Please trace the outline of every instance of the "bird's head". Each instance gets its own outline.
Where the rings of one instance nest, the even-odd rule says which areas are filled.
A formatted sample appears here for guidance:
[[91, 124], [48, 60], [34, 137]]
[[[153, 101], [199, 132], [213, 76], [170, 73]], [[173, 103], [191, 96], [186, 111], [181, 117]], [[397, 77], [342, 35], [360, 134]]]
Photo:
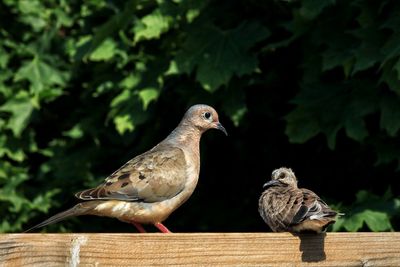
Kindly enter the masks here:
[[226, 130], [219, 121], [218, 114], [215, 109], [210, 106], [201, 104], [197, 104], [189, 108], [187, 112], [185, 113], [184, 120], [188, 121], [192, 125], [198, 129], [199, 129], [201, 133], [205, 132], [209, 129], [216, 129], [220, 130], [227, 135], [227, 131]]
[[289, 168], [281, 167], [283, 168], [276, 169], [272, 172], [271, 179], [270, 181], [265, 184], [264, 184], [263, 188], [266, 188], [271, 186], [280, 184], [297, 187], [297, 179], [293, 171]]

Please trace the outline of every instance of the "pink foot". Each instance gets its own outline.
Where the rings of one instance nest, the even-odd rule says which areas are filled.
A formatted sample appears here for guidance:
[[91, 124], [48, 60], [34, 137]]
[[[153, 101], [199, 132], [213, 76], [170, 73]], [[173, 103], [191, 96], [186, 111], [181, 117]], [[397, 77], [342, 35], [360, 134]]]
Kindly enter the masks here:
[[146, 231], [141, 224], [133, 221], [130, 222], [135, 226], [139, 233], [146, 233]]
[[169, 231], [169, 229], [161, 223], [157, 222], [159, 223], [154, 223], [154, 226], [158, 228], [162, 233], [171, 233], [171, 231]]

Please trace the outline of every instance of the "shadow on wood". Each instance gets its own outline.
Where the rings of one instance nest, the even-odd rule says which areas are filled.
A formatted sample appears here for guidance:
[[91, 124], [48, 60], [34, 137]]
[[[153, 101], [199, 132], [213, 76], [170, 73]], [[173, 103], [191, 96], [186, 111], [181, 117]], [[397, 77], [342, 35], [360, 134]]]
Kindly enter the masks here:
[[301, 258], [303, 262], [317, 262], [322, 261], [326, 259], [326, 255], [324, 250], [326, 233], [318, 234], [308, 233], [306, 234], [301, 234], [296, 236], [298, 236], [300, 240], [300, 244], [299, 249], [302, 253]]

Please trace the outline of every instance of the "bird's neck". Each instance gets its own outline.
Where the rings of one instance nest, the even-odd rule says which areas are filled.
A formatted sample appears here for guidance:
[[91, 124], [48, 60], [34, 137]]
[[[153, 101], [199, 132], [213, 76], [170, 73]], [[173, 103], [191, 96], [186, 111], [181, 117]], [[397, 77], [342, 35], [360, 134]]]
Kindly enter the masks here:
[[199, 149], [199, 144], [202, 133], [198, 128], [184, 122], [181, 122], [170, 134], [165, 140], [165, 142], [171, 143], [170, 144], [181, 148], [184, 149], [188, 148], [194, 152], [198, 153]]
[[187, 162], [188, 165], [194, 167], [193, 171], [198, 177], [200, 169], [200, 139], [202, 134], [201, 130], [194, 126], [185, 122], [181, 122], [162, 143], [171, 146], [178, 147], [184, 151]]

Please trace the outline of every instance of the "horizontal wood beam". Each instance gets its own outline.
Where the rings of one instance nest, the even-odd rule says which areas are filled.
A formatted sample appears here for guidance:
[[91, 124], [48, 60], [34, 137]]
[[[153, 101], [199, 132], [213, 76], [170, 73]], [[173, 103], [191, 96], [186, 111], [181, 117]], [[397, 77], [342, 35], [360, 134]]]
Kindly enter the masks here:
[[294, 236], [288, 233], [196, 233], [174, 234], [0, 234], [0, 266], [140, 266], [156, 266], [175, 265], [210, 266], [330, 266], [400, 266], [400, 233], [332, 233], [317, 235], [308, 235]]

